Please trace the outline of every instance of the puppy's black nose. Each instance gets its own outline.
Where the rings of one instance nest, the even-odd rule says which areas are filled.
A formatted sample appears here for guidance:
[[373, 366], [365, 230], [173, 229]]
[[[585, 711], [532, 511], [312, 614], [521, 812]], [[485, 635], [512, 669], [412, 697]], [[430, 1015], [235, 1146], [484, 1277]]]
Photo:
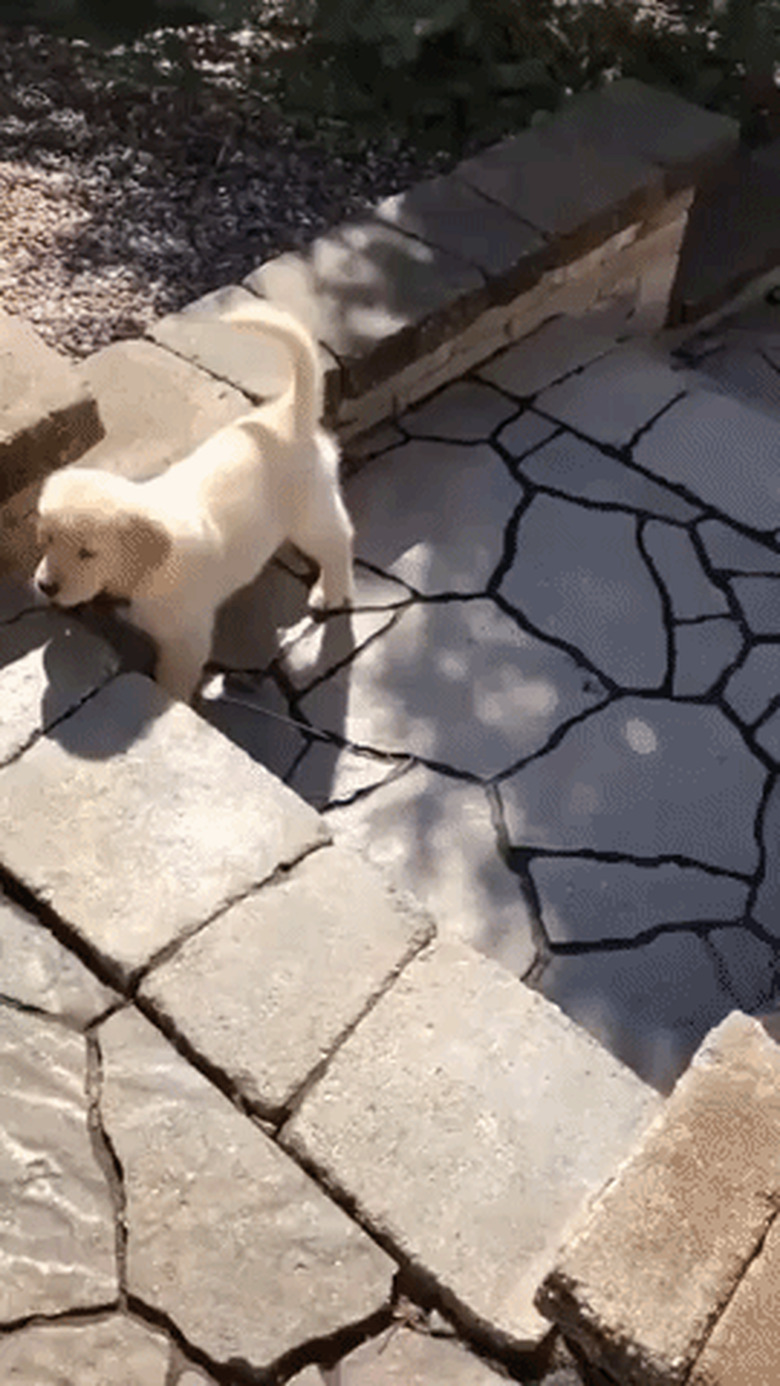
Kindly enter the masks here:
[[44, 595], [49, 598], [54, 598], [59, 591], [60, 585], [57, 581], [39, 581], [38, 584], [39, 588]]

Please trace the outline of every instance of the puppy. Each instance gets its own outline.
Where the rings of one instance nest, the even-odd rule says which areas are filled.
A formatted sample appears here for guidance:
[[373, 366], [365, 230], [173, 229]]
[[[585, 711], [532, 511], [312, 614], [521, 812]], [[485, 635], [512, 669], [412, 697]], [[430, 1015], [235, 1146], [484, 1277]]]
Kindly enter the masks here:
[[158, 649], [156, 679], [172, 696], [188, 701], [193, 697], [210, 651], [215, 614], [227, 598], [254, 579], [284, 540], [290, 540], [320, 567], [320, 576], [309, 598], [310, 605], [320, 609], [345, 607], [353, 600], [352, 528], [339, 487], [337, 443], [321, 428], [322, 382], [317, 348], [311, 336], [287, 311], [259, 300], [257, 306], [234, 313], [228, 320], [239, 327], [257, 329], [279, 340], [291, 357], [292, 375], [287, 391], [222, 429], [161, 475], [139, 483], [96, 469], [70, 467], [53, 474], [44, 485], [38, 505], [38, 532], [45, 553], [34, 575], [39, 590], [56, 605], [71, 608], [104, 593], [130, 602], [129, 619], [155, 641]]

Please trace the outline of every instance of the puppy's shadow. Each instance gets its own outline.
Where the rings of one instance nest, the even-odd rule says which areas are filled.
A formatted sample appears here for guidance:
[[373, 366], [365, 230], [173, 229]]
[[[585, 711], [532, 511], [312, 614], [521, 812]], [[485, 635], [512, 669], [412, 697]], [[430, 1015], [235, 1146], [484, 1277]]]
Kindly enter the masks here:
[[[256, 582], [229, 601], [218, 620], [213, 661], [224, 673], [205, 687], [199, 708], [205, 718], [276, 776], [287, 781], [316, 735], [316, 729], [310, 730], [299, 702], [302, 691], [343, 664], [347, 665], [356, 644], [348, 611], [314, 619], [306, 606], [307, 589], [302, 577], [274, 564]], [[348, 690], [343, 670], [328, 680], [330, 726], [338, 732], [344, 728]], [[322, 742], [330, 751], [330, 778], [339, 749], [332, 742]], [[327, 798], [327, 785], [323, 783], [323, 803]], [[322, 757], [323, 775], [329, 776]]]

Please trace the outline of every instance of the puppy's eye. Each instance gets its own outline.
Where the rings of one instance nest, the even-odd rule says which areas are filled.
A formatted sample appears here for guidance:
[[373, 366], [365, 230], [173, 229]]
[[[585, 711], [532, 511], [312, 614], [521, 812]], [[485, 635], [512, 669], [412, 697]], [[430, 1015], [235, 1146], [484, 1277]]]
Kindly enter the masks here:
[[93, 551], [85, 547], [81, 547], [78, 552], [78, 556], [79, 560], [86, 561], [96, 557], [96, 553]]

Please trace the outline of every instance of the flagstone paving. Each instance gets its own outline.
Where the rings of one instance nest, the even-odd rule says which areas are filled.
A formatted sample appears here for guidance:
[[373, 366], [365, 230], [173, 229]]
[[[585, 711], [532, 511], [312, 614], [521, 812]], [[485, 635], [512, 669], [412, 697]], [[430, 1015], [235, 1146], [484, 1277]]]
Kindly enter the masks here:
[[357, 534], [357, 612], [315, 624], [303, 617], [303, 569], [293, 564], [263, 582], [288, 602], [278, 635], [255, 642], [234, 623], [232, 650], [223, 640], [203, 703], [205, 714], [324, 813], [337, 841], [356, 846], [435, 911], [442, 936], [470, 943], [526, 978], [662, 1091], [668, 1091], [705, 1032], [737, 1004], [748, 1012], [773, 1004], [780, 984], [780, 867], [776, 848], [780, 795], [780, 418], [775, 388], [743, 361], [748, 350], [775, 369], [780, 308], [760, 300], [708, 334], [693, 332], [683, 345], [630, 338], [626, 314], [603, 312], [580, 321], [554, 320], [377, 434], [377, 452], [346, 485]]

